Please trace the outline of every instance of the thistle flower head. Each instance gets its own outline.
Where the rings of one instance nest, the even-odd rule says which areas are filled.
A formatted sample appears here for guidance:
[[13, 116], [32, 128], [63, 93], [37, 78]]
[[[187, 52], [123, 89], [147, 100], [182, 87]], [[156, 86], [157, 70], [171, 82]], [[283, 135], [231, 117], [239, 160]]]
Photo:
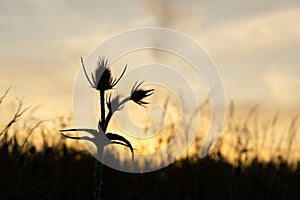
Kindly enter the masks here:
[[139, 88], [143, 82], [140, 83], [136, 82], [131, 91], [130, 100], [134, 101], [136, 103], [141, 106], [145, 106], [145, 105], [150, 103], [148, 102], [143, 101], [143, 99], [153, 94], [154, 89], [149, 89], [147, 90], [143, 89], [139, 89]]
[[116, 85], [120, 80], [126, 71], [127, 65], [125, 67], [122, 73], [119, 78], [115, 79], [112, 76], [108, 61], [105, 57], [99, 57], [99, 59], [95, 70], [93, 74], [92, 72], [91, 75], [92, 81], [87, 74], [84, 64], [83, 60], [81, 57], [81, 61], [84, 71], [85, 75], [90, 84], [91, 87], [97, 89], [95, 90], [103, 91], [111, 89], [116, 86]]
[[120, 101], [120, 100], [122, 96], [122, 95], [117, 94], [114, 98], [111, 97], [111, 93], [108, 98], [108, 101], [106, 103], [109, 110], [113, 112], [120, 110], [124, 108], [124, 101]]

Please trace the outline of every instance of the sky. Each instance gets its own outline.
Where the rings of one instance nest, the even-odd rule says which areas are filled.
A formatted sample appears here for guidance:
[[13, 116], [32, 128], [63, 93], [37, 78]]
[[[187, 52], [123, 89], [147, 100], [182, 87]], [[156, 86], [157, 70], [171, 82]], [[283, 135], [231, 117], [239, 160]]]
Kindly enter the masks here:
[[259, 104], [272, 110], [280, 110], [296, 113], [300, 107], [300, 94], [297, 90], [300, 86], [300, 55], [300, 0], [274, 1], [268, 0], [238, 1], [230, 0], [226, 1], [166, 0], [134, 0], [112, 1], [96, 0], [88, 1], [68, 0], [0, 0], [0, 93], [4, 93], [8, 87], [12, 85], [11, 96], [22, 98], [25, 104], [40, 106], [40, 113], [53, 116], [72, 112], [72, 94], [75, 79], [80, 68], [80, 56], [84, 58], [103, 41], [118, 33], [139, 27], [155, 26], [174, 29], [191, 37], [204, 47], [218, 67], [223, 78], [228, 100], [234, 101], [239, 106], [249, 106]]

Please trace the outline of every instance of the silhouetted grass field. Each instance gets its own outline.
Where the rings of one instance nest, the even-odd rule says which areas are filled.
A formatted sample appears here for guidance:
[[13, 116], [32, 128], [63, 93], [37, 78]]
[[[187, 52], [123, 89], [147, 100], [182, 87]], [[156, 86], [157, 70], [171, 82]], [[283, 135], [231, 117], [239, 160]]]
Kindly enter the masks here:
[[[300, 199], [300, 167], [299, 162], [294, 170], [283, 159], [278, 165], [273, 162], [264, 163], [253, 160], [251, 164], [247, 166], [234, 166], [221, 158], [217, 160], [215, 158], [207, 157], [190, 164], [187, 160], [182, 160], [163, 169], [158, 171], [144, 174], [131, 174], [119, 172], [104, 166], [103, 188], [103, 198], [106, 199]], [[87, 154], [76, 151], [68, 148], [64, 145], [44, 149], [40, 152], [36, 152], [31, 147], [28, 153], [21, 153], [17, 146], [13, 145], [13, 151], [9, 151], [10, 145], [6, 143], [1, 145], [0, 159], [1, 157], [0, 174], [0, 189], [1, 199], [92, 199], [93, 195], [93, 178], [94, 158]]]
[[[300, 162], [294, 159], [290, 159], [286, 153], [293, 154], [296, 148], [285, 148], [276, 147], [271, 157], [266, 161], [259, 156], [259, 144], [256, 150], [244, 140], [240, 138], [232, 145], [232, 156], [221, 151], [226, 139], [221, 140], [210, 154], [203, 159], [198, 159], [196, 155], [186, 156], [165, 168], [154, 172], [142, 174], [133, 174], [120, 172], [104, 166], [103, 177], [103, 199], [203, 199], [300, 199]], [[7, 123], [0, 128], [0, 200], [11, 199], [93, 199], [93, 174], [95, 159], [81, 147], [75, 148], [76, 145], [69, 145], [68, 140], [58, 135], [57, 131], [43, 125], [43, 122], [37, 121], [25, 115], [28, 110], [20, 101], [15, 112]], [[289, 133], [294, 135], [286, 137], [293, 141], [297, 132], [295, 121], [290, 126]], [[69, 119], [61, 118], [56, 121], [56, 127], [66, 127]], [[42, 139], [38, 147], [35, 142], [37, 135]], [[56, 139], [46, 136], [54, 132]], [[240, 134], [236, 134], [237, 138], [244, 137]], [[245, 123], [239, 125], [245, 128]], [[235, 125], [234, 131], [238, 130]], [[1, 98], [0, 103], [5, 99]], [[23, 136], [19, 136], [21, 131]]]

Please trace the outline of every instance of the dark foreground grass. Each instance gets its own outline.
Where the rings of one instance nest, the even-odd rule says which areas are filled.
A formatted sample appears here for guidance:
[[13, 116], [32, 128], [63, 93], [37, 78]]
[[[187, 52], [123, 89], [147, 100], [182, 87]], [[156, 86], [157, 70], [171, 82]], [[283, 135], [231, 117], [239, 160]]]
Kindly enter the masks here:
[[[215, 158], [207, 157], [192, 163], [185, 160], [181, 160], [161, 170], [154, 172], [142, 174], [132, 174], [120, 172], [104, 166], [103, 189], [103, 199], [215, 199], [300, 199], [300, 163], [293, 169], [283, 160], [277, 164], [271, 161], [268, 163], [262, 163], [254, 160], [249, 166], [233, 166], [221, 158], [217, 159]], [[64, 144], [54, 148], [47, 148], [40, 152], [36, 152], [34, 147], [30, 148], [28, 153], [21, 153], [16, 146], [12, 149], [12, 145], [3, 144], [0, 149], [0, 199], [93, 199], [93, 178], [94, 158], [86, 153], [66, 148]]]
[[[200, 160], [191, 156], [186, 159], [182, 159], [158, 171], [142, 174], [133, 174], [117, 171], [105, 166], [103, 170], [103, 182], [102, 199], [114, 199], [131, 200], [140, 199], [144, 200], [151, 199], [239, 199], [259, 200], [268, 199], [274, 200], [279, 199], [285, 200], [300, 199], [300, 161], [291, 163], [288, 158], [299, 148], [292, 148], [297, 128], [293, 120], [290, 127], [284, 135], [288, 138], [289, 149], [284, 155], [277, 146], [268, 162], [259, 159], [260, 151], [257, 147], [253, 156], [252, 146], [248, 146], [248, 142], [242, 143], [243, 132], [249, 133], [248, 123], [240, 123], [234, 124], [229, 121], [228, 126], [237, 137], [238, 141], [232, 144], [233, 153], [224, 157], [221, 150], [224, 143], [220, 142], [209, 156]], [[56, 131], [41, 127], [41, 121], [36, 122], [27, 117], [23, 123], [17, 122], [28, 109], [23, 107], [20, 100], [17, 108], [12, 117], [0, 131], [0, 200], [17, 199], [25, 200], [30, 199], [69, 199], [73, 200], [80, 199], [93, 199], [93, 180], [95, 161], [92, 156], [83, 150], [67, 148], [67, 142], [63, 137], [55, 142], [46, 136], [52, 133], [59, 135]], [[57, 127], [65, 128], [70, 120], [59, 117]], [[41, 137], [42, 148], [37, 151], [34, 142]], [[228, 156], [234, 156], [235, 162], [229, 162]], [[8, 91], [0, 98], [0, 105], [6, 96]], [[267, 133], [272, 132], [274, 125], [270, 125], [271, 129]], [[26, 131], [23, 135], [19, 133]], [[266, 147], [262, 146], [261, 151]], [[278, 147], [282, 147], [280, 142]]]

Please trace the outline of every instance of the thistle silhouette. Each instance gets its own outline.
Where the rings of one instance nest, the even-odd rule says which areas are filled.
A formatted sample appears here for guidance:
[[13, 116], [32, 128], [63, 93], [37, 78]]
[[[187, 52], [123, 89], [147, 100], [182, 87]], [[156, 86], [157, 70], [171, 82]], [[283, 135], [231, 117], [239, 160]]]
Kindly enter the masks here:
[[[113, 133], [106, 133], [107, 128], [112, 116], [116, 111], [120, 111], [128, 101], [132, 101], [141, 106], [146, 107], [144, 106], [150, 103], [143, 100], [148, 96], [152, 95], [154, 90], [152, 89], [144, 90], [146, 89], [139, 89], [143, 82], [135, 82], [130, 95], [121, 100], [124, 95], [117, 94], [113, 99], [110, 94], [105, 103], [105, 94], [108, 90], [112, 89], [116, 86], [123, 76], [127, 68], [127, 64], [118, 79], [113, 77], [110, 69], [108, 60], [103, 57], [99, 57], [95, 71], [89, 76], [86, 70], [83, 59], [81, 57], [81, 62], [85, 76], [91, 87], [100, 92], [100, 117], [98, 125], [98, 130], [92, 129], [83, 128], [75, 129], [68, 129], [60, 130], [62, 135], [67, 138], [79, 140], [85, 140], [93, 142], [97, 148], [97, 153], [101, 156], [103, 156], [103, 150], [104, 146], [111, 144], [116, 144], [125, 146], [129, 148], [132, 154], [132, 162], [134, 162], [134, 149], [131, 144], [127, 139], [120, 135]], [[101, 196], [103, 165], [101, 162], [96, 159], [94, 173], [94, 199], [101, 199]], [[90, 133], [94, 137], [88, 137], [86, 136], [80, 137], [69, 136], [63, 133], [72, 131], [82, 131]], [[103, 135], [111, 142], [109, 143], [104, 143], [99, 141]], [[109, 111], [106, 116], [105, 109], [105, 104]]]

